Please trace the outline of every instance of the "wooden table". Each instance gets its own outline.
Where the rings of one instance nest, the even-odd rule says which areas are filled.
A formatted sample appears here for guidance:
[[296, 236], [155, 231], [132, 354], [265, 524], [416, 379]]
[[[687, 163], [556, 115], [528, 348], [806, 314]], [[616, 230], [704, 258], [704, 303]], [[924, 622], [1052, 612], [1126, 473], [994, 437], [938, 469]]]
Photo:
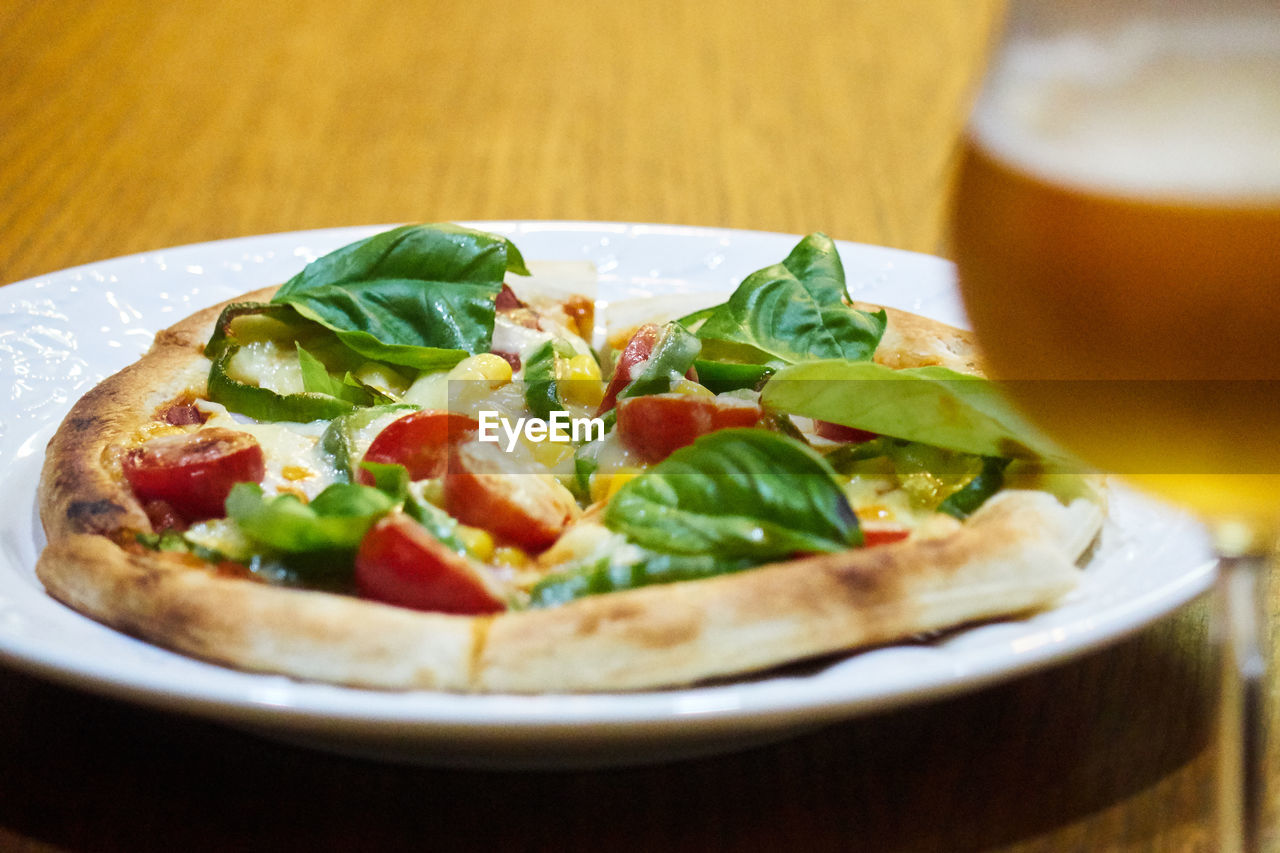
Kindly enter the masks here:
[[[80, 263], [187, 242], [315, 227], [405, 221], [525, 218], [647, 221], [806, 232], [929, 252], [941, 251], [947, 180], [958, 127], [1000, 4], [994, 0], [870, 0], [558, 2], [277, 2], [254, 0], [49, 3], [9, 0], [0, 10], [0, 277], [4, 284]], [[725, 756], [636, 769], [534, 774], [425, 769], [348, 760], [265, 742], [212, 724], [106, 700], [0, 668], [0, 849], [9, 850], [563, 850], [1212, 850], [1214, 674], [1203, 599], [1106, 650], [978, 692], [845, 723], [775, 745]]]

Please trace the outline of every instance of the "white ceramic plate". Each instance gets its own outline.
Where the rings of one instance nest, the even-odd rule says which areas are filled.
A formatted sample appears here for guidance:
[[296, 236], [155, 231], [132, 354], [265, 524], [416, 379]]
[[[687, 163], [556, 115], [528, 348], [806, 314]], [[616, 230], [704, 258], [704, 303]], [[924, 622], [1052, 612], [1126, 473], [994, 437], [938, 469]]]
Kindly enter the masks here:
[[[385, 693], [314, 684], [229, 670], [173, 654], [98, 625], [45, 596], [32, 570], [43, 540], [33, 504], [44, 445], [73, 401], [103, 377], [139, 357], [156, 331], [204, 306], [289, 277], [312, 258], [380, 229], [357, 228], [262, 236], [171, 249], [97, 263], [0, 288], [0, 489], [0, 660], [80, 688], [202, 716], [309, 746], [390, 760], [492, 767], [557, 767], [637, 763], [737, 748], [856, 715], [968, 689], [1036, 668], [1117, 639], [1189, 600], [1209, 585], [1213, 567], [1201, 529], [1187, 518], [1129, 493], [1118, 494], [1099, 549], [1079, 589], [1056, 608], [1028, 619], [980, 626], [932, 642], [879, 649], [808, 668], [712, 686], [621, 695], [473, 696], [427, 692]], [[785, 235], [685, 227], [567, 222], [499, 222], [478, 225], [510, 236], [530, 260], [592, 260], [601, 272], [601, 297], [615, 298], [730, 289], [749, 272], [783, 259], [797, 238]], [[865, 245], [839, 244], [852, 295], [962, 324], [950, 264], [935, 258]]]

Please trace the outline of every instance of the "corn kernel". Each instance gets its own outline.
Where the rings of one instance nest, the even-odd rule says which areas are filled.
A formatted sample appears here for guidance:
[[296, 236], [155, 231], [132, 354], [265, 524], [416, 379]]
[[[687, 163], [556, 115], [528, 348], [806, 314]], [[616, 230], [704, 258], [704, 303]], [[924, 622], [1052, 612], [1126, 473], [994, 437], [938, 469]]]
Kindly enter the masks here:
[[480, 381], [487, 381], [495, 388], [511, 381], [513, 374], [511, 365], [500, 356], [490, 353], [481, 353], [463, 359], [448, 372], [448, 380], [453, 381], [461, 380]]
[[456, 529], [456, 535], [470, 556], [483, 562], [487, 562], [494, 556], [495, 550], [494, 540], [488, 532], [482, 529], [466, 525], [459, 525]]
[[601, 380], [601, 373], [600, 368], [594, 357], [589, 354], [579, 354], [571, 357], [567, 363], [569, 370], [569, 379]]
[[594, 357], [588, 354], [579, 354], [565, 360], [557, 360], [556, 375], [561, 382], [558, 387], [558, 391], [563, 401], [591, 408], [598, 406], [603, 397], [604, 390], [599, 366]]
[[876, 504], [863, 507], [857, 508], [856, 513], [860, 520], [886, 520], [894, 518], [893, 512], [886, 506], [882, 504]]
[[629, 466], [625, 466], [610, 474], [602, 474], [598, 473], [591, 478], [590, 487], [590, 494], [593, 502], [606, 501], [611, 499], [623, 485], [642, 473], [641, 469]]
[[574, 452], [574, 447], [571, 443], [565, 442], [540, 441], [532, 444], [532, 452], [534, 459], [541, 465], [550, 469], [554, 468]]
[[514, 568], [521, 568], [530, 564], [530, 557], [526, 552], [516, 546], [499, 546], [494, 549], [489, 561], [495, 565]]
[[289, 481], [295, 481], [311, 479], [316, 473], [305, 467], [297, 465], [287, 465], [282, 467], [281, 472], [282, 478]]

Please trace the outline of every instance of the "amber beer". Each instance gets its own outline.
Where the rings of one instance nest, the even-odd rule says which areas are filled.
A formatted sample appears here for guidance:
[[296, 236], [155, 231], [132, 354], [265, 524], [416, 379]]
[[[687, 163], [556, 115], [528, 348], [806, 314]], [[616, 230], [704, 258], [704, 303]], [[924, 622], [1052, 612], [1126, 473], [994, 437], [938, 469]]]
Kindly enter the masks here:
[[1092, 43], [1078, 35], [1058, 43], [1014, 44], [997, 64], [975, 111], [962, 158], [955, 201], [953, 247], [967, 310], [987, 356], [989, 369], [1042, 426], [1092, 464], [1132, 478], [1206, 514], [1274, 525], [1280, 517], [1280, 83], [1280, 38], [1274, 23], [1237, 21], [1212, 30], [1144, 23]]

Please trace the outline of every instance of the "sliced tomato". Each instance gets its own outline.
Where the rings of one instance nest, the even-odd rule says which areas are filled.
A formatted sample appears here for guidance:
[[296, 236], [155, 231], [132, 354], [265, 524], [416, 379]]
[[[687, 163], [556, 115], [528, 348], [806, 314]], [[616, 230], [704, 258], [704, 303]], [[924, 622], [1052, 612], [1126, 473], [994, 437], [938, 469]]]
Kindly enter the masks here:
[[523, 470], [498, 444], [471, 442], [457, 447], [443, 485], [444, 509], [462, 523], [485, 529], [496, 537], [531, 551], [540, 551], [550, 546], [579, 511], [572, 494], [551, 475]]
[[190, 402], [175, 401], [166, 407], [163, 411], [164, 420], [169, 424], [181, 426], [201, 424], [205, 422], [207, 418], [194, 403]]
[[360, 596], [386, 603], [420, 610], [464, 614], [492, 613], [507, 609], [495, 584], [483, 575], [481, 570], [464, 557], [445, 546], [418, 523], [402, 512], [395, 512], [381, 518], [364, 536], [355, 558], [355, 580]]
[[493, 350], [493, 354], [499, 356], [511, 366], [513, 373], [520, 370], [522, 365], [521, 356], [517, 353], [500, 350]]
[[844, 443], [862, 443], [880, 437], [876, 433], [830, 422], [820, 420], [815, 422], [815, 432], [819, 437], [833, 441]]
[[500, 312], [527, 307], [516, 295], [509, 285], [504, 282], [501, 287], [501, 289], [495, 300], [495, 309]]
[[863, 547], [871, 547], [905, 540], [909, 537], [910, 531], [904, 527], [892, 526], [863, 526]]
[[618, 404], [616, 429], [621, 443], [646, 463], [655, 463], [664, 459], [675, 450], [690, 444], [699, 436], [725, 428], [755, 426], [763, 414], [758, 405], [746, 401], [671, 393], [626, 398]]
[[[364, 461], [405, 465], [411, 479], [418, 480], [442, 476], [447, 468], [450, 451], [453, 446], [474, 436], [480, 427], [477, 421], [465, 415], [437, 410], [420, 410], [397, 419], [384, 428], [374, 439], [365, 454]], [[373, 485], [373, 476], [361, 467], [356, 474], [357, 482], [367, 485]]]
[[265, 474], [265, 458], [258, 440], [248, 433], [217, 427], [212, 427], [189, 433], [160, 436], [128, 451], [122, 459], [123, 472], [135, 494], [143, 503], [162, 502], [187, 521], [225, 516], [224, 502], [233, 485], [239, 482], [260, 482]]
[[166, 500], [152, 499], [144, 500], [143, 509], [154, 531], [176, 530], [183, 531], [188, 527], [188, 522]]
[[634, 333], [620, 354], [613, 373], [597, 412], [597, 416], [604, 414], [615, 407], [619, 393], [638, 376], [644, 362], [650, 358], [660, 336], [661, 327], [655, 324], [644, 324]]

